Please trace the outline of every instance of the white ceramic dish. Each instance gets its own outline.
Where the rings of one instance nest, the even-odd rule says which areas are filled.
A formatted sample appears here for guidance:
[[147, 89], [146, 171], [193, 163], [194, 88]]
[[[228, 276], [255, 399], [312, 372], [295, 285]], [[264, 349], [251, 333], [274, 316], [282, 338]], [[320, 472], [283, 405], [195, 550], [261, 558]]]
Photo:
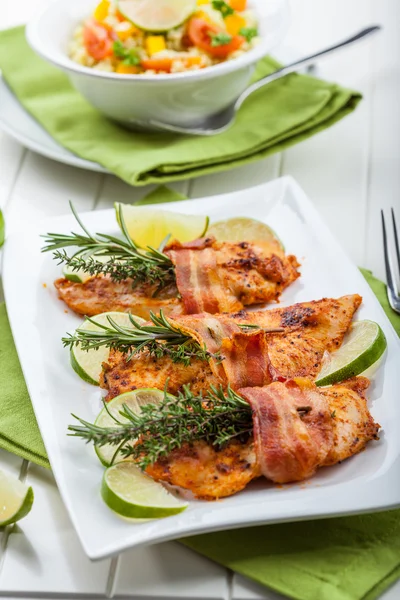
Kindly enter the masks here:
[[[191, 501], [188, 509], [180, 515], [160, 520], [132, 523], [120, 519], [103, 504], [98, 491], [103, 470], [92, 447], [66, 435], [72, 412], [92, 421], [100, 408], [100, 390], [82, 382], [70, 367], [68, 352], [63, 349], [60, 338], [68, 330], [73, 330], [80, 322], [79, 318], [66, 311], [51, 283], [61, 272], [50, 256], [41, 254], [39, 234], [49, 231], [66, 232], [77, 227], [72, 216], [53, 218], [30, 230], [10, 235], [4, 250], [3, 283], [9, 316], [18, 352], [37, 418], [61, 494], [86, 552], [91, 559], [98, 559], [119, 552], [127, 548], [212, 531], [275, 522], [318, 518], [391, 508], [400, 505], [400, 481], [398, 475], [400, 464], [400, 406], [398, 399], [400, 372], [398, 365], [400, 343], [383, 310], [359, 271], [350, 261], [334, 239], [301, 189], [291, 178], [286, 177], [250, 190], [192, 201], [162, 205], [163, 209], [194, 214], [209, 214], [212, 219], [238, 215], [245, 215], [267, 221], [284, 241], [288, 252], [294, 252], [302, 262], [302, 277], [284, 293], [281, 304], [288, 305], [297, 302], [352, 293], [360, 293], [365, 300], [356, 317], [376, 320], [382, 327], [388, 340], [388, 352], [384, 363], [375, 377], [369, 392], [371, 412], [384, 429], [380, 441], [371, 443], [364, 452], [337, 466], [323, 469], [305, 484], [294, 484], [278, 488], [261, 479], [237, 495], [217, 502]], [[84, 222], [94, 231], [117, 232], [112, 210], [82, 214]]]
[[143, 121], [153, 118], [176, 125], [192, 126], [206, 117], [218, 112], [233, 102], [247, 86], [258, 60], [269, 53], [283, 39], [288, 23], [288, 9], [287, 0], [252, 0], [252, 5], [257, 13], [261, 40], [258, 46], [236, 59], [203, 70], [154, 76], [144, 75], [123, 75], [115, 73], [107, 73], [81, 66], [70, 59], [67, 53], [68, 43], [76, 26], [92, 12], [96, 0], [54, 0], [28, 24], [26, 31], [27, 39], [32, 48], [41, 56], [66, 72], [74, 85], [90, 103], [107, 116], [127, 125], [132, 125], [136, 120]]

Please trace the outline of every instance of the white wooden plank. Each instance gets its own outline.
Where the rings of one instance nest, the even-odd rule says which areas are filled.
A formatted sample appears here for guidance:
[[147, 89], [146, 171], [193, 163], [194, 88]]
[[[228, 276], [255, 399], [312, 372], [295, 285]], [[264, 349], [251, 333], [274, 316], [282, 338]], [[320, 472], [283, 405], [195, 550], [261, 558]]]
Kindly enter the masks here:
[[0, 131], [0, 208], [4, 211], [11, 190], [15, 182], [25, 150], [22, 146]]
[[[352, 259], [358, 264], [364, 264], [366, 217], [366, 200], [369, 154], [369, 127], [371, 115], [371, 95], [370, 60], [378, 37], [342, 51], [319, 63], [319, 75], [328, 80], [335, 81], [363, 92], [366, 96], [355, 112], [331, 128], [305, 142], [285, 151], [283, 163], [283, 173], [293, 175], [311, 198], [319, 211]], [[345, 0], [315, 3], [311, 0], [305, 0], [301, 3], [292, 3], [293, 19], [289, 38], [293, 46], [300, 45], [309, 52], [344, 38], [373, 21], [371, 0], [359, 0], [349, 3]]]
[[374, 19], [383, 23], [384, 33], [377, 41], [372, 58], [372, 67], [374, 75], [374, 84], [372, 99], [373, 112], [372, 117], [371, 146], [367, 228], [365, 240], [365, 257], [363, 266], [373, 270], [374, 274], [384, 279], [384, 270], [380, 216], [380, 209], [384, 208], [389, 218], [389, 207], [394, 206], [397, 212], [397, 221], [400, 222], [400, 113], [399, 108], [400, 86], [400, 5], [397, 0], [382, 0], [373, 4]]
[[251, 580], [236, 574], [233, 575], [231, 600], [285, 600], [287, 597], [277, 593]]
[[125, 595], [139, 600], [167, 598], [171, 600], [185, 599], [196, 600], [228, 600], [227, 571], [223, 568], [178, 543], [171, 542], [148, 547], [134, 549], [121, 555], [119, 572], [115, 595]]
[[219, 173], [196, 178], [191, 180], [190, 191], [190, 198], [196, 198], [217, 194], [222, 194], [249, 188], [278, 177], [280, 173], [280, 155], [274, 155], [254, 163]]
[[92, 209], [102, 181], [102, 175], [97, 173], [89, 172], [69, 166], [58, 163], [33, 153], [28, 152], [12, 194], [9, 210], [7, 212], [7, 225], [10, 230], [16, 227], [21, 228], [46, 217], [60, 215], [69, 212], [68, 200], [71, 200], [78, 211], [86, 211]]
[[26, 482], [33, 486], [35, 497], [34, 504], [31, 512], [12, 532], [9, 538], [2, 571], [0, 575], [0, 590], [4, 593], [49, 594], [53, 593], [62, 594], [72, 593], [101, 595], [105, 592], [110, 560], [93, 563], [85, 556], [62, 502], [51, 472], [31, 463]]
[[[114, 202], [118, 202], [130, 204], [135, 203], [157, 187], [156, 185], [152, 185], [141, 187], [134, 187], [127, 184], [127, 183], [120, 179], [111, 175], [107, 175], [105, 178], [103, 188], [96, 204], [96, 210], [105, 209], [113, 207]], [[179, 182], [171, 183], [168, 187], [177, 191], [184, 195], [188, 195], [188, 190], [189, 182], [183, 181], [185, 182]]]

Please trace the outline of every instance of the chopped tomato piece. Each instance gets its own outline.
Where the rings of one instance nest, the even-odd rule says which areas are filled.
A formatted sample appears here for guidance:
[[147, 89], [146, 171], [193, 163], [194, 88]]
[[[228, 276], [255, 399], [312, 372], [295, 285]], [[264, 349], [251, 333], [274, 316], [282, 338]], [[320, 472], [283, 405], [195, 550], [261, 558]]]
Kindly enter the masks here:
[[101, 25], [94, 20], [86, 22], [83, 32], [83, 39], [86, 50], [95, 60], [99, 61], [104, 59], [107, 57], [112, 55], [113, 49], [113, 42], [110, 37], [110, 33], [107, 28]]
[[229, 3], [232, 8], [237, 11], [243, 11], [246, 9], [247, 5], [247, 0], [230, 0]]
[[214, 25], [209, 23], [202, 19], [196, 18], [192, 18], [189, 23], [188, 28], [188, 34], [194, 45], [195, 45], [209, 54], [213, 57], [223, 59], [236, 50], [243, 44], [244, 38], [238, 35], [232, 36], [231, 41], [225, 44], [213, 46], [212, 43], [213, 34], [224, 33], [223, 30]]

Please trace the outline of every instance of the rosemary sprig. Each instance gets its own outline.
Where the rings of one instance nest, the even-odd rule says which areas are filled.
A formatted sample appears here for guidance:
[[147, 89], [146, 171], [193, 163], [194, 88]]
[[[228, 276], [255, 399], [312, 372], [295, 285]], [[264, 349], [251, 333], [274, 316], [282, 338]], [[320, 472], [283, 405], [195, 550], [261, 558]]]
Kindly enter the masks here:
[[[84, 233], [73, 233], [69, 235], [53, 233], [48, 233], [42, 236], [46, 240], [42, 252], [52, 251], [55, 259], [60, 264], [65, 264], [75, 271], [82, 270], [92, 275], [105, 274], [118, 281], [130, 278], [133, 280], [133, 287], [142, 282], [158, 285], [156, 293], [161, 289], [175, 282], [175, 273], [173, 263], [163, 251], [168, 238], [164, 240], [159, 249], [149, 246], [145, 249], [139, 247], [129, 236], [124, 219], [121, 206], [118, 207], [118, 216], [123, 235], [123, 240], [111, 235], [98, 233], [94, 235], [90, 233], [81, 220], [71, 202], [70, 203], [71, 211]], [[64, 250], [70, 246], [79, 249], [71, 256]], [[102, 261], [103, 257], [110, 258], [106, 262]]]
[[106, 428], [94, 425], [74, 415], [81, 425], [69, 425], [70, 435], [83, 438], [87, 443], [92, 442], [99, 447], [108, 444], [118, 446], [123, 457], [132, 457], [140, 468], [144, 469], [172, 451], [196, 440], [203, 440], [219, 448], [234, 438], [246, 441], [252, 433], [253, 426], [251, 406], [230, 388], [225, 391], [221, 388], [212, 387], [204, 396], [195, 396], [186, 385], [177, 397], [172, 397], [165, 392], [164, 397], [160, 404], [149, 404], [142, 406], [140, 414], [135, 414], [124, 404], [120, 414], [128, 422]]
[[87, 319], [96, 325], [101, 329], [92, 331], [83, 329], [77, 329], [74, 334], [70, 334], [62, 339], [64, 347], [71, 347], [79, 344], [84, 351], [97, 349], [103, 346], [117, 350], [127, 355], [127, 362], [139, 352], [145, 349], [154, 357], [159, 358], [169, 356], [173, 362], [180, 362], [189, 367], [191, 359], [196, 358], [207, 361], [211, 358], [222, 360], [221, 355], [210, 353], [196, 341], [170, 322], [162, 311], [157, 315], [150, 311], [150, 320], [152, 324], [142, 325], [137, 322], [132, 315], [128, 315], [132, 326], [124, 326], [117, 324], [110, 316], [106, 317], [110, 325], [101, 325], [89, 318]]

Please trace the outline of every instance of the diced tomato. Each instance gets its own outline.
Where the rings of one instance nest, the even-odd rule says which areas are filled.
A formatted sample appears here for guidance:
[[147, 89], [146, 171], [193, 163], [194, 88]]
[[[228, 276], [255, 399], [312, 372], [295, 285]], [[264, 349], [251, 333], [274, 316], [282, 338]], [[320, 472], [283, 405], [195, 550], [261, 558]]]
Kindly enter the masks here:
[[194, 45], [208, 53], [213, 57], [222, 59], [227, 57], [231, 53], [238, 49], [244, 43], [244, 38], [238, 35], [232, 36], [232, 40], [228, 43], [223, 45], [215, 46], [212, 45], [212, 34], [223, 33], [223, 30], [212, 24], [198, 18], [192, 18], [189, 23], [188, 28], [188, 34]]
[[113, 40], [108, 29], [94, 20], [86, 22], [83, 32], [83, 39], [86, 50], [95, 60], [99, 61], [104, 59], [107, 57], [112, 55], [113, 49]]

